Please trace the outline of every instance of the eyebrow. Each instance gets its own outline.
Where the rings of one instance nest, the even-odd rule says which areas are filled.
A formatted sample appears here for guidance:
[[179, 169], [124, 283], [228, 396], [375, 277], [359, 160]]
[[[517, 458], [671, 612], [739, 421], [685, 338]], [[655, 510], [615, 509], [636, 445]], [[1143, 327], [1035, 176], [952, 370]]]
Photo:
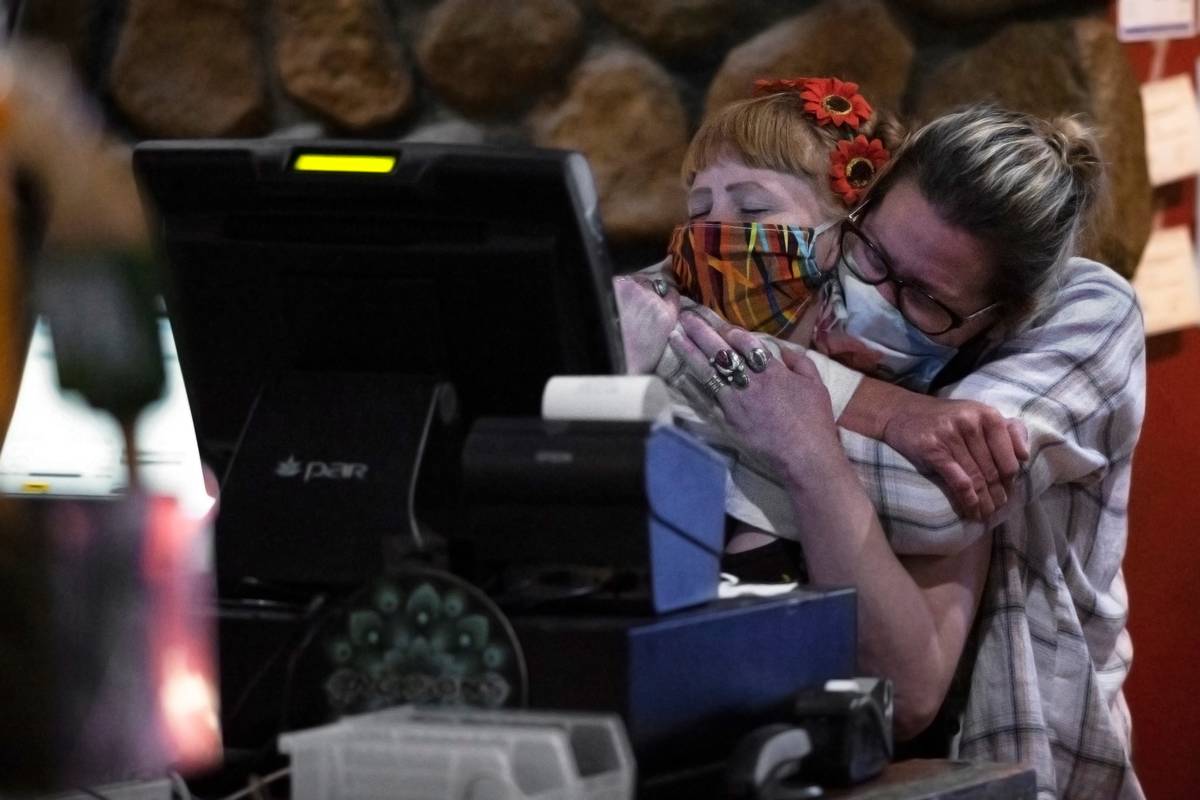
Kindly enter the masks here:
[[880, 245], [877, 233], [867, 230], [867, 220], [859, 224], [860, 229], [867, 233], [870, 240], [885, 256], [893, 271], [897, 273], [901, 280], [942, 303], [948, 307], [957, 303], [961, 298], [956, 296], [947, 300], [947, 293], [930, 286], [926, 281], [909, 275], [907, 271], [901, 275], [897, 267], [894, 256]]
[[[935, 287], [921, 279], [902, 275], [901, 278], [906, 282], [940, 303], [955, 313], [959, 313], [956, 309], [961, 308], [963, 304], [963, 298], [956, 289], [961, 287]], [[887, 258], [892, 259], [890, 253]]]
[[743, 181], [727, 185], [725, 188], [727, 192], [734, 192], [753, 191], [755, 190], [764, 192], [772, 196], [776, 196], [776, 193], [756, 181]]

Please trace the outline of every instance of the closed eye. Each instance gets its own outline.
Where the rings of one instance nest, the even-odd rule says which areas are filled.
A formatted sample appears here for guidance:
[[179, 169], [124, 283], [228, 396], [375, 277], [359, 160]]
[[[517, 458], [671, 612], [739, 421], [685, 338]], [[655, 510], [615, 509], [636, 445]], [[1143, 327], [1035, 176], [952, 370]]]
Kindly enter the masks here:
[[858, 255], [865, 260], [867, 264], [874, 273], [881, 274], [890, 271], [886, 263], [874, 249], [869, 247], [863, 247], [862, 252]]
[[932, 297], [935, 293], [930, 291], [930, 289], [926, 283], [918, 277], [905, 274], [898, 269], [892, 269], [893, 277], [897, 278], [905, 284], [923, 293]]
[[693, 220], [711, 213], [714, 202], [713, 191], [707, 187], [695, 187], [689, 191], [687, 199], [687, 206], [689, 219]]

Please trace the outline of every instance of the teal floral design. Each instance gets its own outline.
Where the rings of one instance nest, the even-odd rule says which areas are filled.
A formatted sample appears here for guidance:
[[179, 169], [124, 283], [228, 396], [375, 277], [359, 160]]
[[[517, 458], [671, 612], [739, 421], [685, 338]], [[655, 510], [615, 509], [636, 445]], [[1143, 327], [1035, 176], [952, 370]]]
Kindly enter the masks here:
[[324, 684], [326, 698], [335, 714], [359, 713], [399, 704], [447, 706], [466, 705], [495, 708], [514, 701], [513, 680], [520, 680], [514, 652], [505, 632], [492, 623], [492, 612], [459, 588], [442, 589], [434, 579], [425, 579], [406, 586], [401, 579], [381, 579], [362, 593], [361, 602], [338, 619], [323, 639], [326, 659], [332, 670]]

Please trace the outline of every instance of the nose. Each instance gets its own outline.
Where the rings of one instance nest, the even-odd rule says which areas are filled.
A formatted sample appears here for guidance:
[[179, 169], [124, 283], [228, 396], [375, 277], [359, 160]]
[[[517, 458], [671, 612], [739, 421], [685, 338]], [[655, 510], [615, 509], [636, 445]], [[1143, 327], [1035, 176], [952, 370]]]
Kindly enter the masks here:
[[713, 194], [712, 204], [709, 212], [702, 217], [703, 221], [731, 221], [736, 219], [736, 210], [731, 198], [727, 192], [717, 190]]
[[895, 283], [893, 278], [889, 275], [882, 283], [876, 285], [875, 287], [884, 298], [894, 307], [898, 307], [898, 288]]

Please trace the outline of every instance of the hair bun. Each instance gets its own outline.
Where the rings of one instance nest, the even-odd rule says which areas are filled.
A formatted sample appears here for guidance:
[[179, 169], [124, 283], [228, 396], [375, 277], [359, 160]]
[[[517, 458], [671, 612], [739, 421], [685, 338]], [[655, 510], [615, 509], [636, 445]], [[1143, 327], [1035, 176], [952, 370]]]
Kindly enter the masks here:
[[1081, 209], [1088, 209], [1101, 193], [1104, 183], [1104, 166], [1097, 134], [1094, 128], [1077, 116], [1061, 116], [1047, 123], [1045, 134], [1046, 142], [1058, 155], [1064, 165], [1070, 172], [1081, 202]]
[[1050, 143], [1059, 153], [1064, 162], [1078, 178], [1087, 179], [1094, 173], [1102, 172], [1103, 165], [1098, 138], [1095, 129], [1076, 116], [1061, 116], [1050, 122], [1048, 139]]

